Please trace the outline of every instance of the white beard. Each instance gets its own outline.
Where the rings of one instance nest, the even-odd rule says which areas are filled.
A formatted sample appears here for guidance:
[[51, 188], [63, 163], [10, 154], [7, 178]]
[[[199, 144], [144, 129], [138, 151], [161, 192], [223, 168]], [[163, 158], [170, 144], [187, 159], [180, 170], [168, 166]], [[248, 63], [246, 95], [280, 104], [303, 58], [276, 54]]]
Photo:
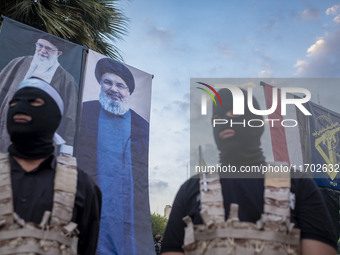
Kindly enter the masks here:
[[122, 101], [120, 102], [116, 101], [116, 100], [111, 98], [102, 90], [101, 90], [99, 98], [99, 101], [104, 110], [116, 115], [122, 115], [124, 114], [130, 109], [129, 96], [124, 99], [121, 98], [121, 97], [118, 93], [114, 95], [116, 95], [120, 97]]
[[33, 76], [33, 77], [37, 77], [42, 79], [49, 83], [50, 83], [56, 70], [59, 66], [58, 57], [57, 55], [49, 56], [49, 58], [42, 58], [36, 53], [33, 57], [30, 67], [27, 72], [25, 76], [25, 80], [26, 79]]

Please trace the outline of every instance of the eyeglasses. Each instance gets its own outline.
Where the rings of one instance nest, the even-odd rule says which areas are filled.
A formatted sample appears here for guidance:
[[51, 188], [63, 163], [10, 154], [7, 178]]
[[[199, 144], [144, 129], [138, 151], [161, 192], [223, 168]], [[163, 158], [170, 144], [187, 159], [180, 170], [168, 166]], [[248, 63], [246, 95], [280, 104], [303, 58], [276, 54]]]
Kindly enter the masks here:
[[43, 45], [43, 44], [37, 42], [36, 44], [35, 42], [36, 48], [40, 49], [44, 48], [47, 52], [52, 53], [50, 52], [58, 51], [58, 49], [56, 49], [56, 50], [51, 48], [51, 47]]
[[101, 81], [101, 85], [107, 88], [112, 88], [110, 87], [114, 86], [120, 91], [128, 90], [129, 89], [126, 85], [125, 87], [124, 84], [120, 83], [116, 83], [110, 80], [106, 79], [105, 79]]

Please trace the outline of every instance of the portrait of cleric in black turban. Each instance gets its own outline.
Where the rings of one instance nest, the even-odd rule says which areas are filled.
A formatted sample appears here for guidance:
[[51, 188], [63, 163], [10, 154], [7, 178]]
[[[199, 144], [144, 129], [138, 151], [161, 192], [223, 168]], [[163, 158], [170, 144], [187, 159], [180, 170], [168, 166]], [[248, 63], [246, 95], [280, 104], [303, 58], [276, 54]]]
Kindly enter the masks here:
[[[140, 100], [144, 96], [133, 97], [138, 85], [134, 76], [128, 67], [122, 63], [105, 57], [93, 62], [93, 68], [88, 67], [86, 71], [88, 76], [84, 91], [82, 110], [76, 153], [79, 167], [93, 177], [103, 192], [103, 198], [100, 235], [98, 247], [98, 251], [104, 254], [114, 251], [118, 254], [134, 254], [131, 250], [136, 244], [134, 235], [139, 233], [135, 228], [134, 222], [141, 222], [135, 218], [140, 214], [135, 207], [144, 204], [136, 201], [148, 201], [147, 189], [149, 124], [148, 119], [142, 114], [136, 112], [141, 109], [133, 104], [135, 100]], [[147, 211], [150, 209], [144, 208], [140, 211]], [[139, 87], [140, 92], [144, 90]], [[143, 106], [150, 103], [146, 102]]]
[[31, 77], [35, 77], [43, 80], [48, 83], [58, 91], [64, 101], [65, 107], [63, 118], [57, 132], [66, 141], [60, 148], [60, 152], [72, 155], [75, 135], [80, 74], [83, 48], [79, 45], [69, 42], [57, 37], [20, 23], [6, 18], [1, 29], [0, 46], [0, 148], [0, 152], [5, 153], [10, 143], [8, 134], [6, 128], [6, 115], [9, 101], [12, 97], [17, 89], [21, 81]]

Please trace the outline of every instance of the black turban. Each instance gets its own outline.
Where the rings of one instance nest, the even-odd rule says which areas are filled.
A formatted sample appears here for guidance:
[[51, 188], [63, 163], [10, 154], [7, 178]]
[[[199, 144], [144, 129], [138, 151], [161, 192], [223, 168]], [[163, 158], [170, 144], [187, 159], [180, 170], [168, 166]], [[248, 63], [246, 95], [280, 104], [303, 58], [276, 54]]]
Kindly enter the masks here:
[[122, 78], [125, 82], [129, 89], [130, 94], [132, 94], [135, 88], [135, 84], [133, 76], [129, 69], [126, 66], [119, 62], [115, 60], [108, 58], [103, 58], [98, 61], [96, 65], [95, 71], [95, 75], [98, 82], [99, 83], [100, 83], [102, 75], [106, 73], [113, 73], [117, 75]]

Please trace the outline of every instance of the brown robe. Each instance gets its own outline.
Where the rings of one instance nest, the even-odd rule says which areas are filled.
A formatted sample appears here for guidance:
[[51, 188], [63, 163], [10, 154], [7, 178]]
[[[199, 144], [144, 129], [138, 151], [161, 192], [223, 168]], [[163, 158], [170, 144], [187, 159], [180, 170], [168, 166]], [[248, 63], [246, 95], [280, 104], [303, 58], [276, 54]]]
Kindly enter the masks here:
[[[29, 68], [33, 58], [33, 56], [22, 56], [14, 59], [5, 66], [0, 73], [0, 99], [3, 98], [0, 109], [0, 152], [4, 153], [6, 152], [10, 143], [10, 139], [8, 134], [6, 125], [7, 113], [9, 103], [17, 89], [20, 83], [24, 78]], [[63, 117], [60, 125], [57, 131], [57, 133], [63, 137], [67, 145], [73, 146], [74, 137], [76, 126], [76, 119], [78, 96], [78, 87], [72, 75], [65, 70], [60, 64], [51, 81], [51, 85], [59, 92], [64, 102], [65, 107]]]

